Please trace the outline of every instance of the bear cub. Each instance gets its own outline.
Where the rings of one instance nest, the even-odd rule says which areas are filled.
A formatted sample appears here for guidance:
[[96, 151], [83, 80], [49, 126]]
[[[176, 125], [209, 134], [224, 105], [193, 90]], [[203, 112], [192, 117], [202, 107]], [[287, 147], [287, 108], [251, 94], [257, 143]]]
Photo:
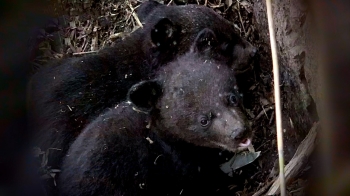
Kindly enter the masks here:
[[110, 109], [100, 116], [87, 126], [72, 144], [64, 161], [58, 183], [60, 195], [122, 195], [126, 196], [155, 195], [200, 195], [205, 193], [211, 195], [218, 195], [216, 190], [226, 176], [219, 169], [217, 159], [213, 158], [218, 156], [216, 149], [227, 150], [233, 152], [246, 148], [251, 142], [251, 130], [242, 109], [241, 100], [236, 84], [233, 68], [219, 61], [210, 58], [211, 54], [216, 51], [212, 41], [216, 39], [214, 33], [208, 29], [204, 29], [197, 36], [189, 52], [163, 67], [157, 73], [157, 77], [151, 80], [145, 80], [135, 85], [129, 90], [127, 100]]
[[142, 80], [148, 79], [157, 67], [169, 61], [176, 53], [176, 49], [171, 45], [177, 41], [176, 29], [167, 18], [156, 20], [152, 26], [148, 25], [132, 34], [131, 36], [117, 42], [115, 46], [103, 49], [96, 54], [82, 57], [70, 58], [55, 62], [49, 66], [42, 69], [32, 76], [31, 80], [28, 86], [28, 99], [31, 127], [35, 134], [33, 143], [43, 150], [50, 148], [57, 148], [62, 150], [53, 152], [49, 159], [49, 165], [55, 168], [59, 167], [61, 158], [67, 152], [70, 142], [74, 140], [84, 127], [107, 108], [111, 107], [116, 104], [125, 99], [129, 88]]
[[257, 56], [257, 48], [246, 40], [235, 33], [235, 28], [233, 24], [218, 14], [212, 9], [205, 6], [197, 5], [193, 4], [177, 6], [168, 6], [153, 0], [143, 2], [137, 10], [137, 14], [141, 22], [147, 25], [153, 20], [163, 18], [167, 18], [172, 21], [173, 24], [180, 27], [179, 35], [182, 41], [178, 43], [179, 52], [186, 52], [190, 44], [187, 43], [192, 43], [198, 33], [204, 28], [209, 28], [214, 31], [217, 36], [219, 42], [225, 42], [226, 57], [230, 57], [230, 63], [235, 67], [235, 75], [249, 69], [249, 66]]
[[72, 141], [81, 133], [82, 129], [106, 109], [119, 103], [126, 98], [126, 94], [131, 86], [143, 80], [153, 78], [158, 67], [162, 66], [188, 51], [196, 36], [204, 28], [211, 28], [218, 36], [218, 42], [222, 43], [216, 52], [221, 54], [212, 53], [210, 58], [218, 59], [223, 62], [236, 68], [256, 53], [255, 48], [236, 34], [232, 25], [210, 9], [203, 6], [165, 6], [160, 4], [155, 7], [151, 6], [147, 12], [142, 10], [153, 2], [146, 2], [140, 8], [141, 19], [145, 22], [144, 27], [137, 30], [123, 40], [119, 40], [114, 46], [103, 49], [96, 54], [75, 58], [65, 59], [39, 71], [31, 80], [29, 87], [29, 106], [31, 127], [36, 133], [34, 144], [44, 150], [51, 148], [62, 149], [58, 151], [53, 151], [48, 159], [48, 165], [54, 168], [60, 168], [62, 158], [66, 153]]

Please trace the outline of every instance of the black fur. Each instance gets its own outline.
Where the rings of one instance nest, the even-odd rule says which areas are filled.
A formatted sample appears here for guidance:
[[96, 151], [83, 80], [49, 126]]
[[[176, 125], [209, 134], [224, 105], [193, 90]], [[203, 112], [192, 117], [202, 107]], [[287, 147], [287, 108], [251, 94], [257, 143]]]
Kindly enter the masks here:
[[[218, 158], [219, 151], [214, 149], [200, 148], [184, 142], [171, 143], [163, 141], [160, 137], [146, 128], [149, 121], [148, 115], [134, 111], [131, 106], [122, 102], [116, 109], [112, 109], [105, 114], [101, 116], [88, 126], [72, 145], [63, 165], [62, 170], [58, 184], [62, 195], [72, 196], [79, 195], [83, 196], [96, 195], [121, 195], [128, 196], [133, 195], [137, 196], [146, 195], [180, 195], [182, 190], [182, 195], [195, 195], [209, 191], [214, 194], [214, 188], [222, 187], [227, 184], [222, 183], [228, 180], [228, 177], [220, 171], [218, 166], [221, 162], [213, 157]], [[218, 182], [222, 182], [221, 186]]]
[[[148, 16], [144, 19], [145, 24], [143, 29], [139, 29], [124, 40], [118, 42], [112, 47], [103, 49], [96, 54], [83, 57], [66, 59], [55, 63], [43, 69], [34, 75], [29, 86], [29, 106], [31, 126], [37, 134], [34, 144], [44, 150], [48, 148], [58, 148], [62, 151], [54, 151], [49, 158], [48, 166], [59, 167], [62, 156], [66, 153], [70, 143], [78, 136], [83, 128], [107, 108], [111, 107], [125, 99], [128, 89], [136, 83], [153, 77], [154, 73], [160, 66], [169, 62], [188, 51], [199, 31], [206, 27], [210, 27], [218, 34], [216, 42], [211, 42], [212, 45], [217, 45], [217, 52], [210, 54], [210, 58], [217, 59], [230, 65], [233, 63], [238, 65], [243, 58], [238, 58], [239, 54], [244, 56], [244, 51], [249, 51], [252, 47], [235, 33], [232, 25], [211, 10], [201, 6], [186, 6], [180, 9], [176, 7], [166, 7], [158, 4], [159, 9], [150, 9]], [[243, 45], [248, 50], [243, 50]]]
[[209, 28], [213, 30], [217, 36], [219, 43], [227, 43], [224, 47], [226, 52], [225, 56], [230, 58], [231, 62], [230, 62], [234, 67], [237, 73], [247, 69], [252, 61], [256, 57], [257, 49], [244, 39], [239, 36], [235, 31], [233, 24], [216, 13], [211, 9], [207, 7], [193, 4], [178, 6], [169, 6], [150, 0], [141, 4], [137, 11], [140, 21], [146, 25], [150, 23], [155, 19], [160, 18], [169, 18], [173, 23], [181, 28], [180, 35], [180, 41], [178, 44], [179, 51], [183, 53], [188, 50], [189, 44], [193, 42], [197, 34], [204, 28]]
[[[79, 58], [71, 58], [56, 62], [40, 71], [33, 76], [29, 85], [29, 104], [32, 127], [38, 134], [36, 144], [44, 150], [48, 148], [58, 148], [62, 151], [56, 151], [49, 160], [49, 164], [54, 167], [59, 165], [58, 159], [65, 154], [69, 146], [69, 142], [79, 134], [83, 127], [107, 108], [110, 107], [124, 99], [130, 87], [141, 80], [148, 79], [155, 69], [160, 65], [169, 61], [176, 53], [176, 48], [172, 47], [172, 42], [177, 40], [176, 27], [167, 19], [161, 19], [153, 24], [138, 30], [124, 40], [118, 42], [114, 47], [106, 48], [94, 55], [90, 55]], [[154, 26], [164, 31], [160, 36], [161, 31], [154, 33]], [[166, 32], [171, 30], [172, 34], [169, 36]]]
[[[238, 144], [245, 138], [250, 137], [250, 129], [241, 110], [239, 102], [230, 103], [226, 95], [237, 95], [233, 70], [224, 63], [212, 59], [205, 54], [210, 52], [212, 47], [204, 44], [213, 35], [210, 30], [204, 29], [197, 37], [191, 51], [160, 70], [156, 79], [142, 82], [133, 86], [128, 93], [128, 102], [123, 102], [100, 116], [87, 126], [71, 146], [63, 164], [59, 184], [61, 195], [122, 195], [126, 196], [159, 195], [217, 195], [216, 188], [223, 188], [228, 177], [219, 170], [218, 149], [234, 151], [238, 149]], [[206, 127], [201, 127], [199, 117], [210, 114], [210, 124]]]

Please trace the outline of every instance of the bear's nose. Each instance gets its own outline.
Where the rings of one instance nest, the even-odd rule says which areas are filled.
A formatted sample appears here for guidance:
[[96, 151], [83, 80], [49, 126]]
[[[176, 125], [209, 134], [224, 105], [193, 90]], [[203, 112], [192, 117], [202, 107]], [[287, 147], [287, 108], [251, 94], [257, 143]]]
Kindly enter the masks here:
[[239, 140], [243, 139], [245, 134], [244, 131], [245, 133], [246, 128], [241, 128], [243, 129], [237, 129], [233, 132], [237, 133], [235, 137], [234, 135], [234, 139]]
[[245, 134], [247, 128], [245, 127], [243, 128], [234, 129], [231, 133], [230, 137], [233, 139], [240, 140], [244, 138], [246, 134], [246, 132]]
[[232, 133], [233, 133], [235, 134], [231, 134], [231, 138], [237, 140], [239, 142], [240, 142], [246, 139], [251, 137], [252, 136], [252, 132], [249, 125], [248, 125], [244, 126], [245, 127], [235, 129]]

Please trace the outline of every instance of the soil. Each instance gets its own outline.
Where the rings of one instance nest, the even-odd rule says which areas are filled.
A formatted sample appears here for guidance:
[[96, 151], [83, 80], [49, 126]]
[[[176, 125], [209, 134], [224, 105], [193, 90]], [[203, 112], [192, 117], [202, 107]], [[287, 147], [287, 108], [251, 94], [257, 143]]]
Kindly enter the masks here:
[[[254, 5], [252, 0], [245, 0], [239, 1], [227, 0], [223, 1], [219, 0], [180, 0], [174, 1], [165, 0], [163, 4], [184, 2], [209, 6], [225, 18], [234, 24], [238, 33], [249, 41], [259, 49], [260, 58], [252, 65], [252, 69], [237, 78], [244, 97], [244, 104], [253, 126], [254, 136], [253, 144], [256, 151], [261, 151], [260, 157], [252, 163], [236, 171], [235, 175], [239, 176], [242, 183], [232, 185], [232, 195], [252, 195], [278, 175], [276, 134], [273, 90], [272, 67], [269, 43], [266, 39], [267, 29], [261, 29], [255, 17], [267, 17], [263, 15], [254, 15]], [[114, 40], [118, 39], [131, 32], [137, 27], [136, 19], [132, 16], [132, 9], [136, 9], [142, 1], [130, 0], [103, 0], [99, 1], [93, 0], [77, 1], [63, 0], [55, 5], [57, 17], [50, 20], [44, 28], [37, 29], [39, 33], [33, 34], [32, 43], [32, 68], [33, 72], [53, 59], [92, 53], [105, 46], [112, 45]], [[283, 125], [285, 131], [285, 164], [291, 159], [303, 136], [295, 132], [295, 126], [289, 115], [284, 112]], [[303, 195], [303, 188], [306, 184], [305, 175], [303, 174], [293, 181], [289, 187], [289, 195]], [[288, 95], [282, 90], [282, 97]]]

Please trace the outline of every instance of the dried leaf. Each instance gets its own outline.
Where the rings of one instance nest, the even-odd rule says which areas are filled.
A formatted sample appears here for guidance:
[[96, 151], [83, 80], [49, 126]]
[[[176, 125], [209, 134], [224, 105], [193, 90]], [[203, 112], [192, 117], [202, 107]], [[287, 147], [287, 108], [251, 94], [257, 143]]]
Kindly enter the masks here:
[[233, 1], [231, 0], [225, 0], [225, 4], [229, 7], [232, 5]]
[[221, 165], [220, 168], [223, 172], [228, 174], [228, 175], [232, 177], [232, 173], [233, 171], [242, 167], [252, 162], [257, 159], [260, 155], [261, 151], [257, 151], [259, 152], [244, 152], [237, 154], [234, 156], [227, 162]]

